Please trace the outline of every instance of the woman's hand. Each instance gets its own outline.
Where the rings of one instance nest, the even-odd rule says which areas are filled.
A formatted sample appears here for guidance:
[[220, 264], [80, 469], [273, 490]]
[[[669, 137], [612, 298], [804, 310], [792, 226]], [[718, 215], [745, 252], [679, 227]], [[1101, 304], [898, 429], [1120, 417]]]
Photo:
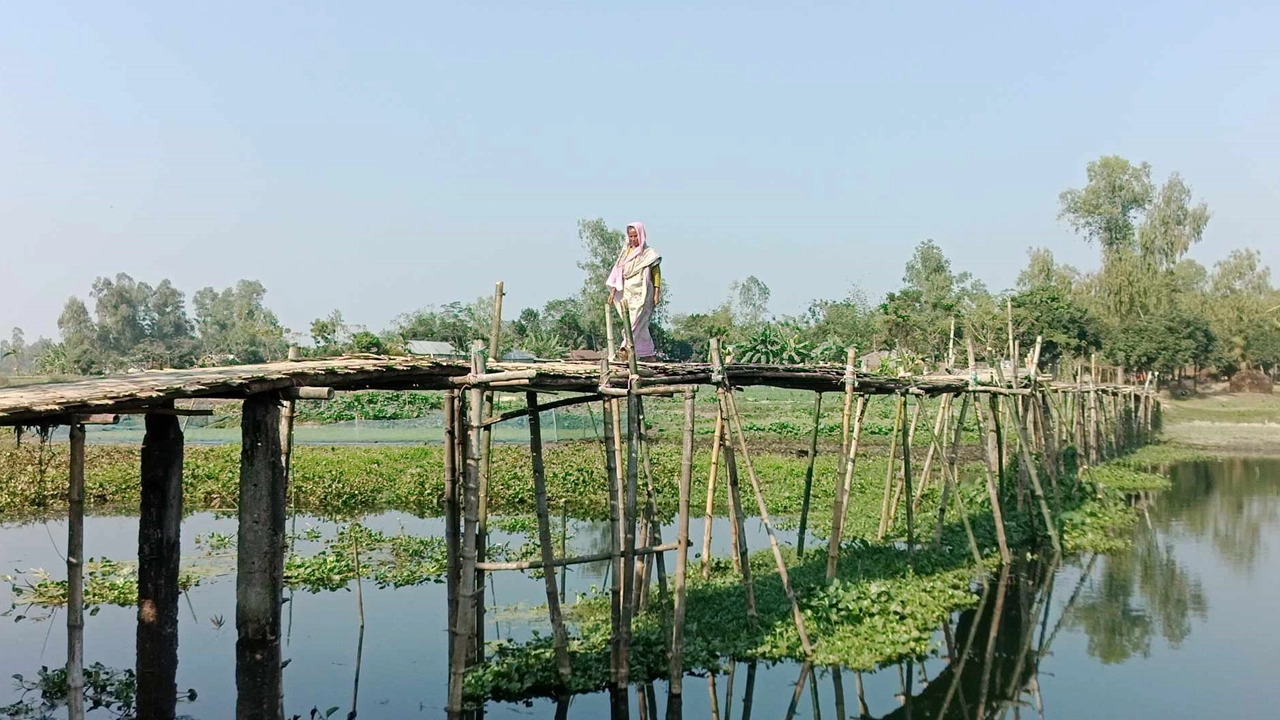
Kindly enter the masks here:
[[616, 296], [617, 292], [615, 288], [610, 288], [609, 293], [609, 304], [616, 304]]

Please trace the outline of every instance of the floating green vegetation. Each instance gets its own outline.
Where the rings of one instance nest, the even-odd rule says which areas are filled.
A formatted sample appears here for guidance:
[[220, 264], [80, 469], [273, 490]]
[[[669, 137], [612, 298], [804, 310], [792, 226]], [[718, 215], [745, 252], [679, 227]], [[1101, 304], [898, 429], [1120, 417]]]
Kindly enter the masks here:
[[[38, 670], [36, 678], [28, 680], [24, 675], [15, 674], [13, 678], [21, 695], [18, 701], [0, 708], [0, 716], [11, 719], [41, 719], [53, 717], [54, 712], [66, 705], [69, 693], [69, 685], [66, 666], [51, 668], [44, 666]], [[136, 712], [137, 680], [135, 670], [111, 668], [100, 663], [94, 663], [83, 668], [85, 708], [86, 712], [102, 709], [119, 718], [133, 718]], [[178, 697], [180, 701], [194, 702], [197, 698], [195, 689], [189, 689]]]
[[[118, 561], [106, 558], [91, 559], [85, 565], [84, 606], [92, 608], [104, 604], [128, 607], [137, 605], [137, 563]], [[18, 606], [61, 607], [67, 604], [68, 584], [66, 580], [53, 580], [44, 569], [33, 569], [25, 576], [5, 575], [0, 579], [9, 584], [14, 600], [10, 612]], [[185, 592], [219, 571], [212, 567], [195, 567], [184, 569], [179, 575], [179, 589]]]
[[1145, 469], [1160, 467], [1167, 467], [1174, 464], [1219, 459], [1215, 455], [1199, 450], [1179, 445], [1166, 443], [1157, 443], [1143, 446], [1109, 462], [1108, 465]]
[[398, 588], [445, 581], [447, 562], [445, 541], [438, 537], [421, 537], [404, 534], [387, 534], [353, 523], [339, 530], [336, 536], [325, 541], [324, 546], [317, 554], [305, 556], [292, 552], [285, 561], [285, 585], [311, 592], [344, 590], [358, 576], [371, 581], [381, 588]]

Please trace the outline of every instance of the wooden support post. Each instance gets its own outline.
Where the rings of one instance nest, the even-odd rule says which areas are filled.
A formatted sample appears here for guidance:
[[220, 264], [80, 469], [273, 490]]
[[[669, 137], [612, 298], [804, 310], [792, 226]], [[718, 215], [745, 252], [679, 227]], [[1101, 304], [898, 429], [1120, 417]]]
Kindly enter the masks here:
[[809, 456], [805, 475], [801, 514], [799, 524], [797, 544], [797, 554], [799, 558], [803, 558], [808, 525], [808, 519], [813, 481], [814, 467], [816, 459], [821, 418], [822, 393], [815, 393], [813, 428], [809, 451]]
[[84, 612], [84, 542], [85, 429], [83, 425], [73, 422], [70, 427], [70, 451], [68, 497], [68, 542], [66, 559], [68, 580], [67, 603], [67, 652], [68, 716], [70, 720], [85, 720], [83, 661]]
[[[643, 517], [645, 532], [641, 533], [646, 545], [653, 546], [662, 544], [661, 525], [657, 512], [656, 489], [654, 483], [649, 447], [649, 440], [645, 426], [645, 416], [643, 398], [637, 396], [636, 401], [640, 416], [640, 449], [642, 465], [645, 481], [645, 504]], [[667, 606], [668, 583], [664, 555], [658, 554], [645, 558], [637, 569], [639, 575], [637, 607], [643, 608], [647, 605], [648, 589], [648, 570], [650, 561], [656, 567], [659, 587], [659, 595], [665, 615]]]
[[[711, 546], [714, 515], [714, 501], [718, 467], [720, 460], [720, 453], [724, 435], [724, 419], [722, 409], [722, 405], [718, 402], [711, 454], [704, 519], [701, 566], [701, 575], [704, 580], [709, 577], [712, 552]], [[736, 537], [736, 528], [732, 534]], [[736, 563], [736, 552], [733, 559]]]
[[[762, 522], [768, 535], [783, 588], [791, 605], [793, 617], [806, 657], [812, 656], [812, 650], [799, 605], [790, 583], [788, 574], [778, 541], [769, 517], [761, 486], [751, 461], [741, 421], [732, 392], [725, 395], [728, 404], [727, 415], [738, 441], [738, 448], [742, 454], [756, 499]], [[724, 377], [723, 382], [729, 386], [729, 380]]]
[[825, 579], [830, 583], [835, 579], [838, 568], [838, 553], [847, 514], [848, 502], [851, 490], [852, 480], [856, 466], [857, 452], [867, 404], [867, 397], [859, 394], [847, 460], [844, 464], [843, 481], [837, 489], [832, 520], [832, 528], [828, 542], [828, 560]]
[[833, 516], [839, 513], [840, 488], [845, 472], [845, 466], [850, 456], [849, 450], [851, 439], [851, 425], [856, 383], [855, 367], [856, 355], [856, 349], [852, 347], [846, 349], [846, 364], [844, 380], [844, 393], [842, 415], [841, 438], [841, 450], [835, 483], [834, 494], [836, 505], [833, 509]]
[[892, 490], [896, 467], [895, 468], [899, 436], [905, 421], [904, 414], [904, 405], [900, 402], [896, 408], [888, 462], [887, 466], [881, 512], [877, 538], [883, 539], [888, 530], [890, 522], [889, 514]]
[[444, 494], [443, 503], [444, 511], [447, 566], [446, 570], [447, 596], [448, 657], [452, 658], [455, 638], [453, 631], [457, 616], [460, 565], [461, 515], [459, 503], [457, 462], [458, 430], [458, 405], [457, 390], [449, 389], [444, 392], [443, 404], [444, 420]]
[[561, 681], [567, 688], [570, 677], [570, 665], [568, 653], [568, 640], [562, 617], [555, 575], [550, 569], [554, 560], [542, 448], [541, 424], [536, 392], [526, 392], [530, 438], [530, 448], [541, 556], [544, 566], [544, 577], [550, 620], [552, 625], [556, 658]]
[[236, 586], [236, 623], [238, 635], [236, 651], [237, 720], [282, 719], [280, 632], [285, 544], [286, 481], [281, 451], [279, 399], [273, 394], [256, 394], [248, 397], [243, 403]]
[[[468, 419], [466, 431], [467, 440], [462, 498], [463, 521], [460, 557], [461, 565], [458, 593], [458, 611], [452, 631], [454, 635], [453, 655], [450, 662], [450, 675], [447, 710], [451, 713], [460, 713], [463, 708], [463, 683], [473, 643], [478, 635], [475, 631], [477, 596], [483, 593], [483, 575], [476, 570], [477, 559], [481, 441], [479, 427], [484, 420], [483, 389], [473, 386], [468, 392]], [[483, 353], [478, 349], [472, 348], [472, 370], [483, 363]]]
[[[138, 590], [136, 644], [137, 708], [140, 717], [171, 719], [175, 716], [178, 637], [180, 534], [182, 511], [183, 435], [176, 416], [148, 414], [145, 419], [146, 430], [141, 453]], [[279, 527], [283, 531], [283, 511]]]
[[677, 520], [677, 540], [679, 547], [676, 552], [675, 589], [673, 608], [669, 690], [671, 696], [678, 699], [683, 695], [683, 638], [686, 592], [687, 555], [690, 495], [693, 461], [694, 420], [695, 416], [694, 390], [685, 390], [684, 406], [685, 412]]

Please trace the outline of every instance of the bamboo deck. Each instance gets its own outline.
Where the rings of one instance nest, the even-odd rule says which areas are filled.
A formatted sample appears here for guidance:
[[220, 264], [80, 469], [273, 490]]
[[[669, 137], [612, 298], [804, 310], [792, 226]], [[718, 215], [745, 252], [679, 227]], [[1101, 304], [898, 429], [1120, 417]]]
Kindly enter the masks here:
[[[244, 398], [254, 394], [301, 386], [320, 386], [342, 391], [373, 389], [398, 390], [439, 390], [477, 385], [468, 362], [414, 357], [366, 355], [222, 367], [152, 371], [92, 378], [75, 382], [0, 389], [0, 425], [66, 424], [69, 416], [84, 414], [142, 412], [183, 398]], [[821, 392], [842, 392], [847, 378], [844, 366], [728, 364], [723, 370], [735, 386], [764, 386]], [[487, 368], [489, 373], [525, 374], [525, 378], [505, 382], [508, 387], [541, 392], [598, 392], [601, 386], [599, 365], [587, 362], [547, 362], [543, 363], [491, 363]], [[860, 394], [924, 393], [928, 395], [968, 391], [976, 386], [994, 388], [994, 380], [986, 370], [976, 375], [947, 374], [904, 377], [888, 377], [855, 371], [853, 383]], [[717, 384], [711, 365], [704, 363], [658, 363], [641, 365], [639, 386], [651, 387]], [[628, 386], [626, 366], [614, 365], [607, 386], [622, 390]]]

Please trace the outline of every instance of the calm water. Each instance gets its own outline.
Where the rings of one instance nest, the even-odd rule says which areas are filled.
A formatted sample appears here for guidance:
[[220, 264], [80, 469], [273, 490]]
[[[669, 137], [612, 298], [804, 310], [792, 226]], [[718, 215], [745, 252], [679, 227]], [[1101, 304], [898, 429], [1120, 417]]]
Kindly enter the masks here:
[[[713, 709], [722, 718], [799, 718], [870, 717], [965, 718], [1014, 713], [1009, 700], [1022, 702], [1020, 712], [1052, 718], [1270, 717], [1280, 705], [1280, 687], [1271, 660], [1280, 642], [1280, 625], [1271, 618], [1280, 596], [1280, 461], [1245, 459], [1175, 467], [1173, 491], [1135, 500], [1141, 516], [1132, 550], [1113, 557], [1081, 558], [1061, 567], [1021, 566], [989, 584], [977, 610], [960, 614], [938, 633], [938, 655], [926, 661], [859, 674], [827, 668], [738, 663], [730, 676], [685, 678], [684, 718], [712, 717]], [[442, 717], [445, 700], [445, 588], [442, 584], [390, 591], [365, 590], [366, 620], [357, 706], [360, 718]], [[337, 706], [343, 718], [352, 707], [359, 633], [354, 593], [295, 593], [286, 608], [285, 707], [288, 715]], [[235, 579], [225, 576], [204, 582], [182, 601], [178, 687], [198, 690], [198, 699], [178, 709], [198, 719], [234, 716]], [[0, 679], [64, 662], [64, 616], [32, 610], [25, 621], [0, 620]], [[61, 578], [64, 525], [0, 526], [0, 572], [42, 567]], [[543, 581], [500, 572], [488, 592], [489, 603], [516, 607], [489, 615], [488, 637], [525, 638], [542, 626], [520, 610], [545, 600]], [[86, 622], [86, 662], [132, 667], [136, 611], [105, 606]], [[602, 694], [572, 698], [566, 709], [546, 700], [525, 704], [490, 704], [486, 715], [495, 718], [608, 717], [610, 700]], [[94, 517], [86, 521], [86, 545], [91, 555], [125, 559], [136, 554], [136, 518]], [[184, 557], [197, 558], [196, 534], [234, 531], [235, 519], [200, 513], [183, 522]], [[420, 534], [439, 533], [441, 522], [388, 513], [365, 521], [374, 528]], [[570, 552], [593, 552], [608, 543], [605, 527], [571, 522]], [[568, 599], [604, 584], [606, 562], [569, 572]], [[630, 697], [635, 718], [641, 698], [652, 717], [665, 713], [666, 684], [659, 683]], [[0, 685], [0, 706], [18, 699], [15, 688]], [[765, 547], [758, 523], [750, 523], [752, 548]], [[334, 526], [300, 517], [299, 530], [311, 525], [332, 533]], [[523, 542], [523, 538], [498, 534], [495, 541]], [[727, 525], [717, 523], [716, 535], [727, 539]], [[692, 537], [701, 537], [701, 523], [692, 523]], [[717, 542], [716, 554], [727, 555], [727, 545]], [[7, 585], [0, 600], [8, 608]]]

